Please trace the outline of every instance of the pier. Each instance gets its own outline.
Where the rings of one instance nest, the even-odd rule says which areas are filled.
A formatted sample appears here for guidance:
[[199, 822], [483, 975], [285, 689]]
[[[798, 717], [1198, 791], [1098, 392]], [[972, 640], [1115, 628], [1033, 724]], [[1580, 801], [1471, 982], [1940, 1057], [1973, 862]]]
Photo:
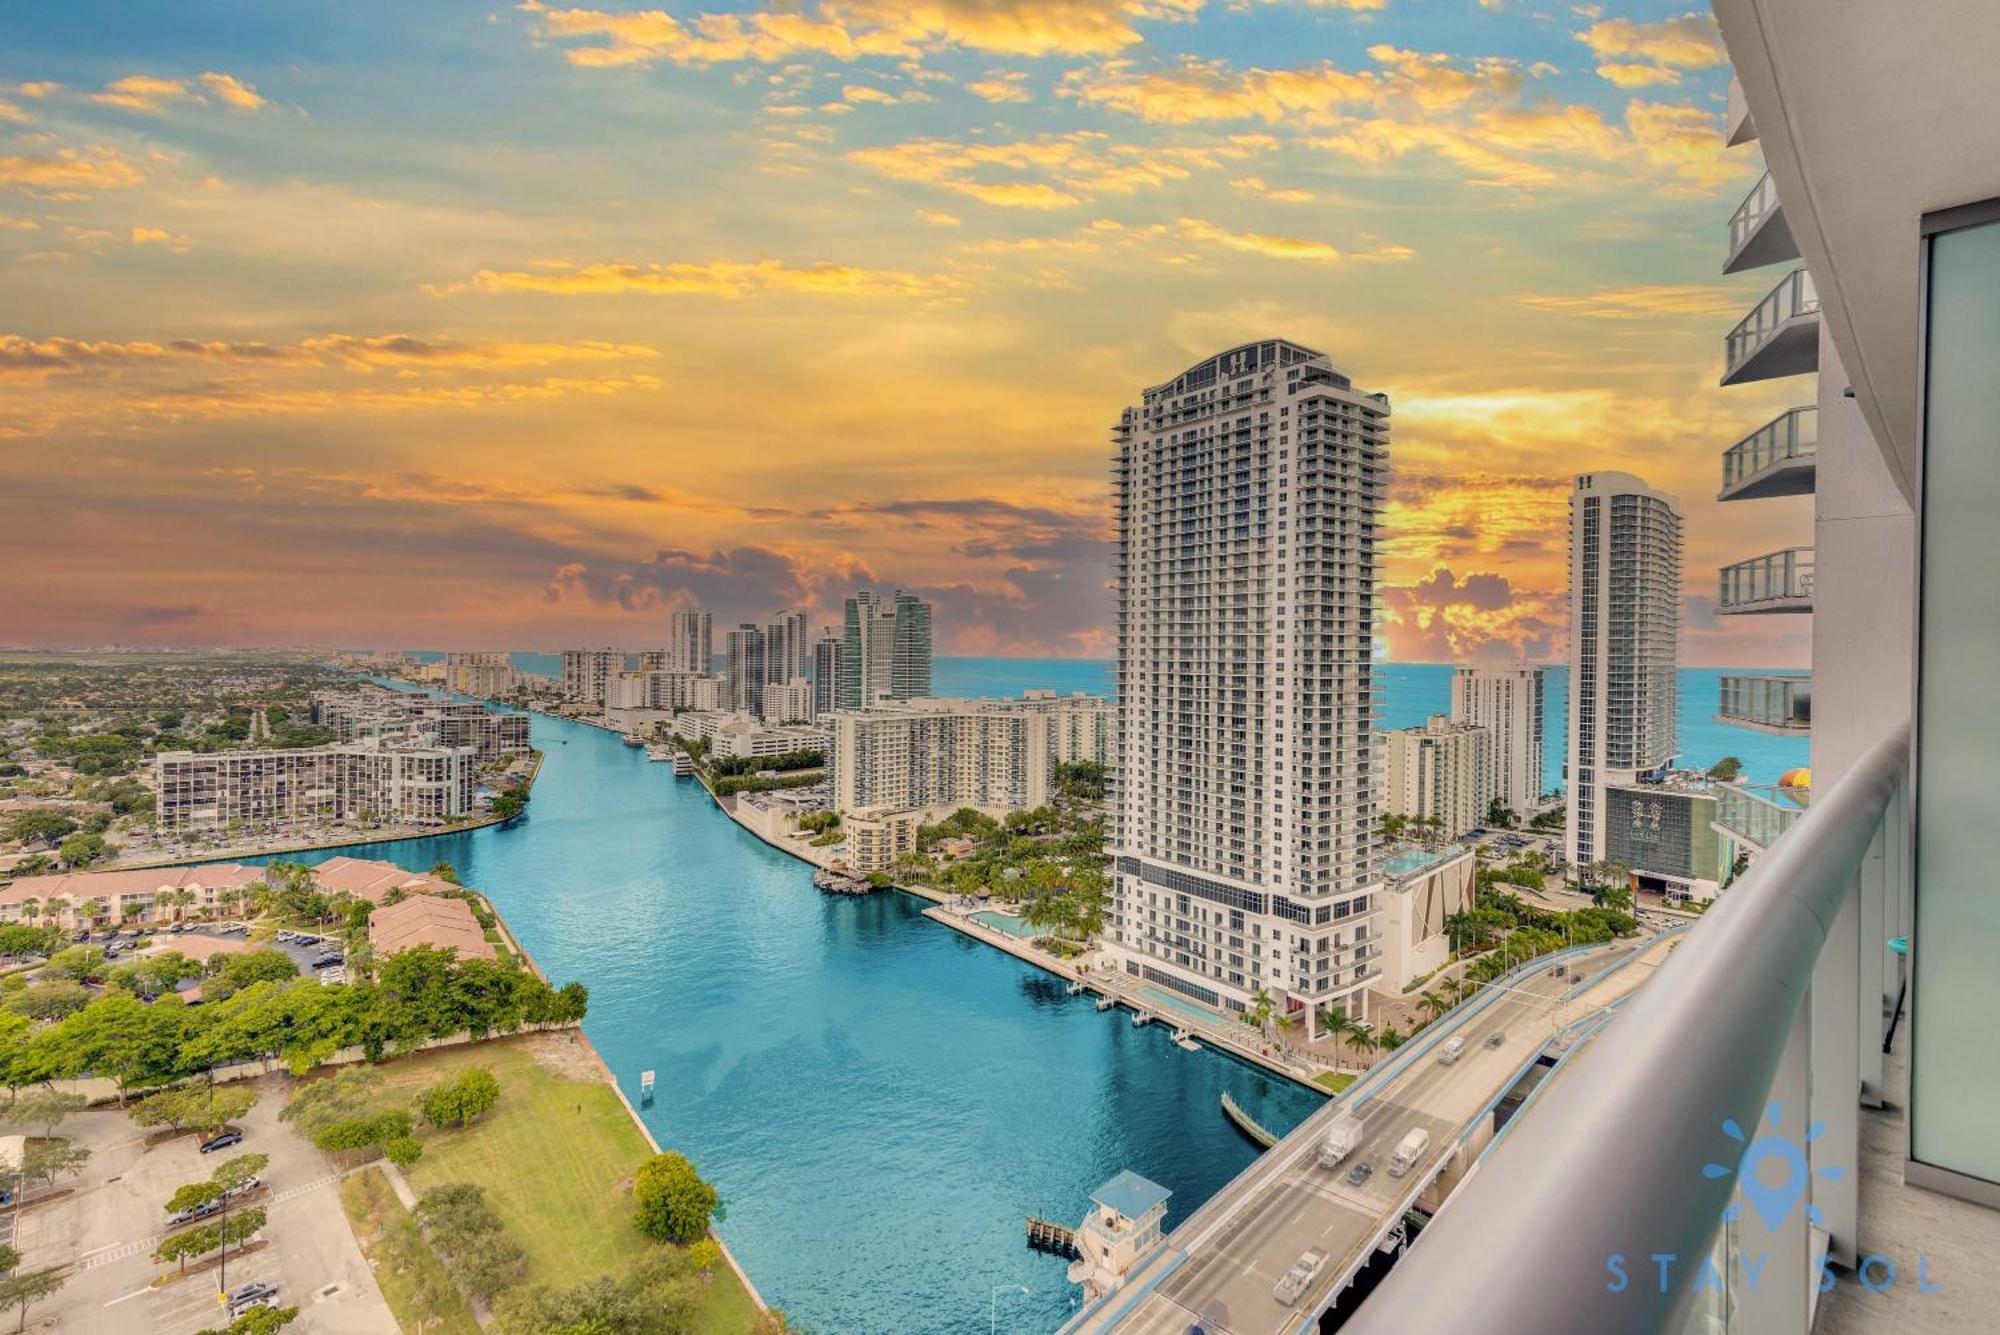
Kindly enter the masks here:
[[1230, 1121], [1250, 1139], [1263, 1148], [1268, 1149], [1277, 1143], [1278, 1137], [1260, 1124], [1236, 1103], [1228, 1092], [1221, 1094], [1221, 1109]]
[[1026, 1222], [1027, 1245], [1030, 1249], [1074, 1260], [1081, 1256], [1073, 1229], [1036, 1216], [1028, 1216]]

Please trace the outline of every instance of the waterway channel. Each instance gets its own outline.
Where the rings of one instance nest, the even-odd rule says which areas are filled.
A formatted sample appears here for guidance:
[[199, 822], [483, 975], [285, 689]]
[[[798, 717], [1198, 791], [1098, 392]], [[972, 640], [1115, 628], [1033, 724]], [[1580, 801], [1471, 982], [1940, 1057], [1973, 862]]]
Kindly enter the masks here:
[[851, 899], [818, 895], [805, 867], [737, 828], [698, 786], [598, 728], [537, 716], [533, 742], [547, 754], [527, 819], [512, 826], [336, 851], [422, 869], [443, 858], [488, 896], [553, 981], [582, 980], [592, 993], [586, 1031], [636, 1105], [641, 1070], [657, 1071], [657, 1098], [642, 1114], [660, 1143], [685, 1152], [720, 1189], [727, 1214], [717, 1227], [764, 1296], [820, 1332], [1049, 1331], [1076, 1301], [1060, 1260], [1026, 1251], [1023, 1220], [1031, 1213], [1075, 1223], [1094, 1187], [1128, 1167], [1172, 1190], [1171, 1224], [1227, 1182], [1257, 1151], [1219, 1112], [1225, 1090], [1263, 1125], [1282, 1134], [1318, 1105], [1318, 1095], [1220, 1054], [1177, 1050], [1164, 1027], [1132, 1028], [1124, 1011], [1101, 1013], [1046, 973], [920, 916], [922, 903], [897, 893]]

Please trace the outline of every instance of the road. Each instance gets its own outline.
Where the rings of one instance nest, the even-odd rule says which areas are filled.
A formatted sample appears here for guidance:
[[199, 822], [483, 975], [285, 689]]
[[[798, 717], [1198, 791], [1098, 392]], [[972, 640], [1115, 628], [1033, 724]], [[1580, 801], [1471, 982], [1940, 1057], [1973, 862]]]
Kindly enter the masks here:
[[[1575, 984], [1542, 970], [1454, 1024], [1448, 1015], [1439, 1030], [1465, 1038], [1463, 1057], [1447, 1066], [1426, 1050], [1373, 1091], [1360, 1087], [1344, 1102], [1363, 1123], [1364, 1141], [1335, 1169], [1320, 1168], [1315, 1160], [1319, 1140], [1341, 1104], [1315, 1114], [1173, 1232], [1166, 1244], [1127, 1278], [1119, 1293], [1144, 1293], [1138, 1301], [1112, 1299], [1072, 1329], [1094, 1335], [1115, 1329], [1122, 1335], [1181, 1335], [1197, 1323], [1216, 1335], [1277, 1335], [1293, 1331], [1343, 1287], [1384, 1228], [1400, 1217], [1407, 1201], [1440, 1167], [1462, 1131], [1512, 1084], [1515, 1074], [1561, 1029], [1629, 993], [1664, 959], [1668, 945], [1657, 941], [1604, 949], [1575, 957], [1588, 981], [1586, 997], [1564, 1000]], [[1322, 1274], [1297, 1303], [1286, 1305], [1273, 1296], [1278, 1280], [1304, 1252], [1315, 1247], [1330, 1255]], [[1430, 1146], [1408, 1175], [1396, 1179], [1387, 1172], [1391, 1152], [1407, 1132], [1419, 1126], [1430, 1132]], [[1347, 1170], [1362, 1160], [1374, 1164], [1373, 1175], [1359, 1187], [1348, 1184]], [[1607, 976], [1604, 971], [1636, 951], [1643, 957]]]

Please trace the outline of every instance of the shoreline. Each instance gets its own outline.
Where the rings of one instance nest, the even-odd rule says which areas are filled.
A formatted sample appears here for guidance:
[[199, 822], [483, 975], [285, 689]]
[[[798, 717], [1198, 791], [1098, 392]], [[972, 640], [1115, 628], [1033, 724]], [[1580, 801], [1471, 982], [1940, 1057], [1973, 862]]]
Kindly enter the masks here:
[[[1150, 1015], [1150, 1022], [1167, 1022], [1178, 1028], [1184, 1023], [1165, 1008], [1146, 1004], [1098, 981], [1101, 977], [1038, 950], [1025, 941], [948, 910], [953, 897], [930, 887], [896, 884], [886, 890], [929, 902], [921, 916], [1070, 983], [1081, 983], [1088, 994], [1111, 997], [1116, 1007]], [[1325, 1097], [1332, 1092], [1314, 1079], [1226, 1033], [1217, 1034], [1198, 1029], [1198, 1040], [1231, 1057]], [[716, 808], [739, 828], [772, 848], [816, 869], [825, 865], [741, 819], [724, 798], [717, 797], [702, 776], [696, 776]], [[1215, 1022], [1226, 1025], [1228, 1018], [1217, 1013]]]

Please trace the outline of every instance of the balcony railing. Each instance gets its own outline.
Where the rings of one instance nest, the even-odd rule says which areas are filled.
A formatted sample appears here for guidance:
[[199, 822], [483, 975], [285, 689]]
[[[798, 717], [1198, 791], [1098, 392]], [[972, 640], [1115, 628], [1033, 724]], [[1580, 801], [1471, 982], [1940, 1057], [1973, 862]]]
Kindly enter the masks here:
[[[1692, 1330], [1767, 1335], [1806, 1335], [1820, 1229], [1835, 1263], [1854, 1265], [1858, 1226], [1859, 1100], [1880, 1093], [1886, 995], [1894, 996], [1899, 964], [1886, 943], [1907, 928], [1907, 730], [1880, 741], [1696, 923], [1673, 953], [1477, 1162], [1410, 1250], [1342, 1328], [1344, 1333], [1588, 1331], [1596, 1335], [1643, 1335]], [[1782, 1134], [1788, 1180], [1779, 1199], [1767, 1174], [1775, 1164], [1746, 1150], [1745, 1141]], [[1746, 1163], [1751, 1206], [1728, 1211]]]
[[1770, 732], [1789, 733], [1809, 730], [1811, 721], [1811, 679], [1805, 676], [1766, 674], [1762, 675], [1725, 675], [1721, 677], [1717, 717], [1720, 721]]
[[1723, 269], [1726, 274], [1798, 259], [1799, 252], [1781, 205], [1774, 182], [1767, 171], [1759, 180], [1732, 215], [1729, 226], [1729, 251]]
[[1723, 484], [1718, 500], [1759, 499], [1772, 496], [1806, 494], [1813, 489], [1817, 450], [1817, 407], [1805, 406], [1789, 410], [1727, 448], [1723, 456]]
[[1810, 804], [1810, 789], [1721, 785], [1716, 790], [1716, 823], [1741, 842], [1750, 844], [1758, 851], [1768, 850], [1804, 815]]
[[1771, 612], [1807, 612], [1811, 610], [1814, 575], [1814, 551], [1810, 547], [1784, 550], [1723, 568], [1719, 575], [1719, 613], [1731, 614]]
[[1809, 271], [1797, 268], [1780, 281], [1726, 337], [1724, 385], [1730, 385], [1817, 370], [1819, 300]]

